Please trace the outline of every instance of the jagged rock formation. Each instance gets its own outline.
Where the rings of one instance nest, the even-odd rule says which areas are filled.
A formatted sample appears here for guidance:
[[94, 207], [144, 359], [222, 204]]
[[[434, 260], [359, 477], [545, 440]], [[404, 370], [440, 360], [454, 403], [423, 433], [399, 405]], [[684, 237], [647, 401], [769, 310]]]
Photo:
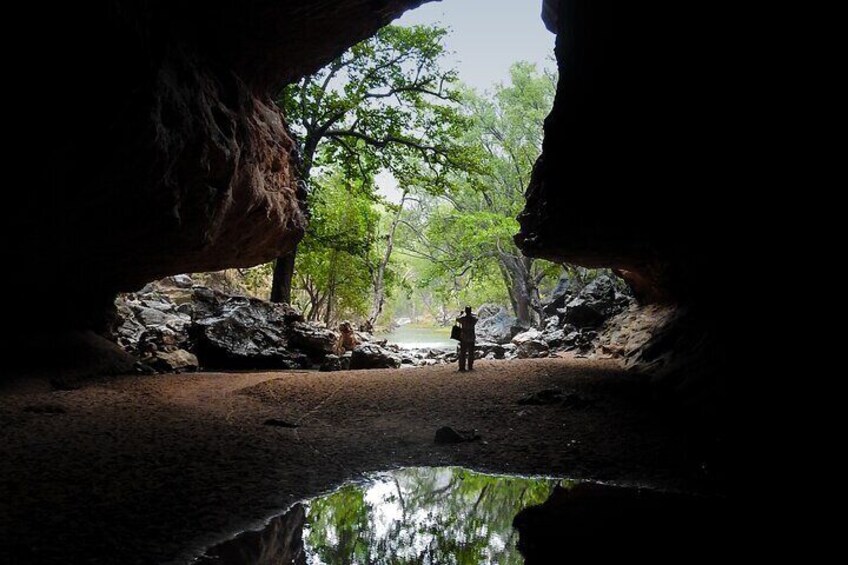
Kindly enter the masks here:
[[[319, 368], [324, 371], [432, 365], [455, 362], [455, 352], [426, 348], [406, 349], [382, 340], [375, 341], [369, 333], [357, 332], [357, 340], [361, 345], [339, 357], [333, 354], [340, 337], [339, 333], [318, 323], [306, 322], [300, 314], [288, 306], [196, 284], [186, 274], [151, 282], [138, 292], [121, 294], [116, 301], [118, 323], [111, 337], [130, 355], [124, 355], [123, 372], [138, 370], [166, 372], [204, 370]], [[504, 358], [506, 349], [489, 344], [477, 353], [490, 353], [494, 347], [500, 350], [499, 358]], [[122, 352], [101, 338], [104, 343], [114, 348], [113, 354]]]

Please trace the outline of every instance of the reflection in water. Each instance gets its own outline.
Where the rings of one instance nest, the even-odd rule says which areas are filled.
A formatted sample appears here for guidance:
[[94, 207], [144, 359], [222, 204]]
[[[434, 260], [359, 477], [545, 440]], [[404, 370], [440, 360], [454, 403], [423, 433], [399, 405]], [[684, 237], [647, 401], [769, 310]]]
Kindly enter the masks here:
[[[545, 501], [559, 480], [485, 475], [454, 467], [410, 468], [375, 475], [367, 483], [347, 485], [331, 494], [308, 501], [292, 510], [306, 507], [305, 523], [285, 515], [273, 520], [265, 531], [267, 535], [246, 534], [212, 549], [200, 563], [233, 565], [290, 563], [316, 565], [389, 563], [468, 564], [488, 563], [519, 564], [524, 562], [516, 547], [517, 535], [511, 521], [521, 509]], [[268, 530], [297, 542], [298, 547], [285, 549], [268, 538]], [[279, 552], [275, 558], [267, 549], [235, 547], [258, 542], [267, 545], [273, 543]], [[296, 527], [302, 523], [301, 536], [281, 531], [280, 521]], [[250, 560], [240, 560], [240, 556], [250, 556]]]
[[349, 485], [330, 495], [310, 502], [304, 536], [309, 565], [345, 563], [373, 563], [380, 562], [476, 564], [489, 562], [507, 564], [524, 562], [516, 548], [516, 535], [512, 527], [512, 521], [517, 512], [527, 506], [541, 503], [546, 499], [557, 481], [550, 479], [534, 479], [518, 477], [496, 477], [448, 467], [444, 468], [411, 468], [379, 475], [367, 485]]
[[212, 549], [199, 563], [225, 565], [441, 564], [472, 565], [484, 563], [532, 565], [571, 562], [606, 562], [612, 557], [668, 557], [680, 562], [724, 556], [732, 533], [724, 500], [583, 482], [486, 475], [454, 467], [410, 468], [374, 475], [366, 482], [348, 485], [330, 494], [307, 501], [274, 520], [261, 532], [249, 532]]

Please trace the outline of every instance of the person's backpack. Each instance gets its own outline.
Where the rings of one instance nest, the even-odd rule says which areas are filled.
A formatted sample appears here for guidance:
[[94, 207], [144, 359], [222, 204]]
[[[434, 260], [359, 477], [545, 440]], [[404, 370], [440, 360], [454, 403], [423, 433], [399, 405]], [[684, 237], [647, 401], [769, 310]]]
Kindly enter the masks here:
[[461, 338], [461, 326], [458, 324], [454, 324], [454, 325], [451, 330], [450, 339], [456, 340], [460, 340]]

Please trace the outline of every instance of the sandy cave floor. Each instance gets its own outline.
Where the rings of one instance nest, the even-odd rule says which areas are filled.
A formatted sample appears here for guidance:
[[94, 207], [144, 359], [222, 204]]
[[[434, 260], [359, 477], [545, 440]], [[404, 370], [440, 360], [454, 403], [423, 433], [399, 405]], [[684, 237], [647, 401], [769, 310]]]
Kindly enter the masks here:
[[[486, 471], [584, 478], [691, 491], [717, 489], [678, 427], [657, 412], [640, 378], [620, 371], [613, 362], [564, 358], [477, 362], [474, 373], [457, 373], [455, 366], [329, 373], [305, 372], [209, 373], [100, 379], [73, 391], [53, 391], [37, 383], [0, 390], [0, 563], [186, 563], [206, 547], [245, 529], [254, 528], [299, 499], [323, 492], [365, 473], [407, 465], [462, 465]], [[583, 407], [517, 405], [516, 400], [526, 393], [556, 387], [590, 401]], [[447, 446], [434, 444], [434, 431], [442, 425], [478, 430], [483, 441]], [[270, 417], [298, 423], [296, 430], [262, 425]]]

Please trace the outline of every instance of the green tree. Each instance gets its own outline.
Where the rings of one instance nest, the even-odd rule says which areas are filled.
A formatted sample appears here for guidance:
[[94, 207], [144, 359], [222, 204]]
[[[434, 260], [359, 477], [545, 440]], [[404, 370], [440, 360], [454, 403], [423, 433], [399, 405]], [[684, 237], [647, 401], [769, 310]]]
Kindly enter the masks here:
[[554, 479], [515, 477], [496, 477], [458, 468], [443, 467], [439, 468], [407, 468], [378, 477], [371, 484], [348, 485], [336, 492], [309, 503], [304, 539], [307, 555], [318, 555], [324, 563], [455, 563], [459, 565], [475, 565], [483, 563], [519, 564], [525, 562], [516, 547], [516, 531], [511, 527], [515, 515], [524, 508], [544, 502], [558, 481]]
[[[375, 36], [356, 45], [317, 73], [284, 88], [279, 100], [300, 150], [300, 178], [310, 186], [315, 169], [332, 163], [343, 167], [348, 175], [369, 186], [379, 171], [390, 171], [404, 189], [436, 192], [446, 190], [451, 171], [469, 169], [474, 165], [460, 143], [468, 122], [458, 109], [459, 96], [454, 87], [457, 79], [455, 71], [442, 69], [439, 63], [445, 51], [441, 42], [447, 30], [433, 26], [398, 27], [390, 25], [380, 30]], [[271, 301], [290, 302], [296, 251], [276, 260]], [[385, 272], [383, 278], [375, 281], [377, 294], [384, 290]], [[390, 256], [392, 247], [390, 239], [387, 246]], [[313, 192], [321, 187], [311, 185]]]
[[370, 272], [378, 257], [375, 241], [375, 228], [379, 222], [379, 213], [376, 209], [370, 193], [360, 182], [335, 171], [330, 174], [320, 175], [315, 181], [319, 189], [311, 196], [312, 218], [298, 254], [296, 275], [297, 289], [291, 300], [309, 320], [322, 320], [328, 323], [341, 316], [363, 316], [369, 307], [368, 297], [371, 286]]
[[466, 141], [475, 140], [480, 151], [477, 155], [481, 172], [477, 177], [454, 177], [455, 190], [426, 202], [408, 215], [403, 224], [406, 231], [404, 252], [430, 260], [430, 269], [423, 279], [424, 284], [431, 285], [438, 280], [445, 295], [461, 296], [474, 287], [480, 295], [490, 293], [496, 280], [502, 290], [498, 295], [507, 297], [517, 318], [524, 324], [533, 324], [541, 314], [539, 284], [546, 278], [561, 271], [558, 265], [525, 257], [513, 243], [512, 236], [519, 229], [515, 218], [524, 205], [524, 194], [535, 161], [541, 151], [544, 119], [551, 107], [555, 90], [555, 77], [545, 72], [539, 72], [534, 64], [519, 62], [510, 68], [510, 84], [498, 84], [491, 95], [481, 95], [473, 91], [464, 91], [463, 106], [472, 124], [466, 133]]

